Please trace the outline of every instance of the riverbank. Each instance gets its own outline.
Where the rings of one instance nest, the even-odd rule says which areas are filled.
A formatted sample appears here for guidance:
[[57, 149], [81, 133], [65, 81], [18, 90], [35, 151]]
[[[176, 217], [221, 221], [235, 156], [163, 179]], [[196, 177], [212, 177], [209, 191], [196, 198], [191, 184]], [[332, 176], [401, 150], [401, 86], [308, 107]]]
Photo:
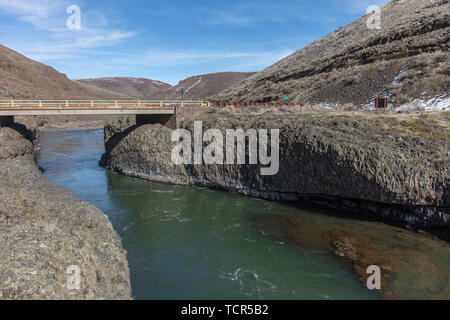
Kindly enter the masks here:
[[[382, 221], [394, 223], [424, 233], [430, 233], [447, 239], [450, 228], [449, 158], [450, 142], [449, 113], [376, 115], [367, 113], [313, 113], [280, 115], [266, 114], [247, 115], [243, 114], [204, 114], [195, 120], [203, 120], [203, 129], [216, 128], [224, 132], [229, 128], [280, 129], [280, 170], [276, 176], [260, 176], [260, 165], [187, 165], [175, 166], [171, 161], [171, 153], [174, 145], [171, 141], [171, 130], [159, 125], [149, 125], [138, 127], [128, 120], [116, 119], [105, 127], [106, 152], [100, 163], [108, 169], [139, 178], [183, 185], [196, 185], [222, 189], [268, 200], [316, 203], [330, 207], [353, 212]], [[180, 122], [179, 127], [193, 132], [194, 119], [186, 118]]]
[[[18, 125], [14, 128], [0, 128], [0, 270], [0, 299], [131, 299], [131, 290], [126, 252], [122, 248], [121, 241], [104, 213], [87, 202], [82, 201], [69, 190], [53, 185], [43, 177], [35, 162], [33, 143], [23, 137], [26, 132], [29, 139], [33, 134]], [[78, 267], [80, 271], [81, 289], [68, 290], [67, 279], [75, 274]]]

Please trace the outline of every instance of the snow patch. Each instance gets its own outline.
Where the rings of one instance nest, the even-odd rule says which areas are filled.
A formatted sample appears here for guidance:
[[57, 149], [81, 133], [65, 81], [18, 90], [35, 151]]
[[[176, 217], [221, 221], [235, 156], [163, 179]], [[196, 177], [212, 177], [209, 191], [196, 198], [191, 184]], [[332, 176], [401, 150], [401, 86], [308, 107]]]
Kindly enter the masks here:
[[199, 80], [191, 86], [184, 92], [187, 93], [201, 83], [202, 79], [202, 77], [199, 77]]
[[444, 95], [439, 96], [427, 99], [416, 99], [402, 105], [394, 109], [397, 111], [411, 111], [415, 110], [432, 111], [450, 111], [450, 96]]

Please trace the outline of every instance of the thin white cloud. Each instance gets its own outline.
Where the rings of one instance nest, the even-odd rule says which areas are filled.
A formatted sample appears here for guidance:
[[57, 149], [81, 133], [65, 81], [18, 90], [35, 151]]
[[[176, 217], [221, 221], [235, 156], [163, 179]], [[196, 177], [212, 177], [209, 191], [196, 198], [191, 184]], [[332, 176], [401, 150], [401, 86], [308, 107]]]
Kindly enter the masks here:
[[311, 9], [309, 4], [305, 1], [293, 0], [280, 0], [276, 1], [268, 0], [260, 0], [256, 2], [248, 2], [230, 3], [226, 2], [222, 5], [213, 9], [197, 8], [198, 12], [202, 13], [198, 21], [201, 23], [211, 25], [230, 25], [239, 27], [244, 26], [252, 26], [267, 22], [276, 23], [284, 23], [288, 21], [296, 22], [306, 21], [332, 23], [336, 21], [336, 17], [328, 14], [327, 11], [321, 8]]
[[63, 26], [58, 27], [58, 20], [62, 20], [62, 15], [69, 4], [69, 2], [64, 0], [59, 1], [45, 0], [34, 1], [32, 0], [0, 0], [0, 10], [13, 16], [20, 20], [30, 24], [37, 29], [50, 31], [54, 32], [63, 28]]
[[79, 55], [81, 50], [85, 51], [88, 49], [94, 49], [111, 45], [133, 36], [136, 34], [133, 32], [128, 32], [114, 31], [109, 33], [93, 31], [86, 35], [71, 38], [70, 40], [66, 39], [59, 41], [44, 42], [40, 41], [35, 43], [32, 42], [25, 45], [21, 43], [14, 45], [14, 49], [17, 50], [28, 57], [35, 60], [42, 61], [62, 60], [63, 59], [73, 58]]
[[89, 13], [84, 11], [84, 7], [80, 4], [82, 17], [82, 30], [69, 30], [65, 24], [69, 15], [66, 10], [73, 2], [66, 0], [13, 0], [0, 0], [0, 10], [6, 13], [11, 17], [29, 24], [35, 29], [40, 31], [47, 32], [47, 36], [36, 39], [33, 35], [27, 37], [27, 39], [21, 38], [20, 42], [16, 42], [13, 35], [3, 40], [12, 46], [17, 50], [33, 59], [44, 61], [67, 58], [74, 55], [80, 50], [105, 46], [114, 44], [118, 42], [134, 36], [136, 32], [127, 31], [118, 29], [111, 26], [106, 18], [101, 18], [98, 12]]
[[201, 13], [201, 17], [198, 21], [205, 24], [212, 25], [224, 25], [247, 26], [265, 22], [284, 22], [293, 19], [300, 19], [304, 15], [302, 3], [297, 0], [280, 0], [276, 2], [265, 0], [261, 0], [257, 2], [242, 2], [231, 4], [226, 2], [217, 8], [213, 9], [197, 8], [197, 11]]
[[236, 12], [225, 10], [201, 10], [206, 13], [208, 18], [204, 18], [200, 19], [207, 24], [213, 25], [228, 24], [240, 26], [250, 25], [256, 22], [255, 19], [249, 16], [241, 15], [239, 16]]
[[172, 66], [199, 65], [207, 63], [215, 62], [231, 66], [242, 68], [246, 66], [259, 68], [268, 66], [294, 52], [294, 50], [285, 48], [280, 50], [270, 51], [232, 51], [228, 50], [218, 51], [191, 49], [192, 50], [178, 49], [166, 49], [168, 50], [154, 49], [148, 50], [144, 53], [130, 53], [114, 60], [118, 64], [122, 65], [137, 64], [148, 67], [158, 66], [159, 67], [163, 66], [168, 67]]

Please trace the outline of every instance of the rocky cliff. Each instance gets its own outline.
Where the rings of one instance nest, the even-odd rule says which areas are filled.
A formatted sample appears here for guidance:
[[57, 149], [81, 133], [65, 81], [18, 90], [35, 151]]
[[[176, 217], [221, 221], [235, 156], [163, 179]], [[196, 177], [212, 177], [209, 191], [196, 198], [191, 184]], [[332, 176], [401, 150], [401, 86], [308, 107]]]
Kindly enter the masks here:
[[[450, 227], [449, 151], [450, 145], [447, 114], [437, 116], [441, 122], [426, 116], [409, 117], [405, 119], [384, 115], [311, 114], [280, 116], [264, 114], [258, 116], [209, 114], [202, 119], [204, 129], [217, 128], [225, 134], [225, 130], [230, 128], [255, 129], [280, 129], [280, 166], [278, 174], [271, 176], [261, 176], [259, 165], [174, 165], [171, 161], [171, 153], [174, 145], [171, 141], [171, 130], [159, 125], [148, 125], [137, 127], [132, 123], [112, 122], [106, 128], [106, 153], [100, 163], [108, 168], [125, 174], [152, 180], [187, 185], [198, 185], [224, 189], [266, 199], [315, 202], [352, 211], [381, 220], [398, 222], [415, 229], [441, 231], [448, 236]], [[186, 119], [179, 126], [192, 132], [194, 120]], [[413, 130], [400, 131], [401, 128]]]
[[[67, 189], [54, 186], [45, 179], [35, 164], [33, 144], [22, 136], [26, 129], [18, 126], [14, 128], [0, 128], [0, 299], [131, 299], [131, 291], [128, 264], [119, 238], [105, 214], [90, 204], [82, 201]], [[81, 273], [81, 290], [68, 290], [67, 281], [74, 271], [69, 269], [70, 266], [79, 266]]]
[[333, 32], [236, 85], [211, 98], [220, 101], [279, 101], [288, 95], [290, 101], [301, 102], [309, 104], [342, 105], [348, 103], [357, 106], [367, 106], [377, 96], [382, 95], [389, 96], [394, 105], [398, 106], [415, 101], [420, 105], [427, 106], [427, 101], [436, 102], [435, 110], [449, 106], [450, 63], [449, 46], [450, 26], [449, 22], [450, 2], [445, 0], [394, 0], [381, 8], [380, 15], [381, 20], [380, 29], [368, 28], [369, 15], [364, 16], [352, 23]]

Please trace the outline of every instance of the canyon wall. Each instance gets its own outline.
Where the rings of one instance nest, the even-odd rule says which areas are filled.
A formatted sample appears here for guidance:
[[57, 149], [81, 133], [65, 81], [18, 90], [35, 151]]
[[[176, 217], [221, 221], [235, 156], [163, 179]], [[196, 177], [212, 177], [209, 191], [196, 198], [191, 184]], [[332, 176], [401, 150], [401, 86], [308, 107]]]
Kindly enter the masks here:
[[[105, 129], [106, 152], [101, 161], [106, 168], [128, 175], [156, 181], [178, 184], [203, 186], [222, 189], [264, 199], [314, 203], [351, 211], [380, 220], [396, 222], [417, 230], [432, 230], [443, 235], [448, 234], [450, 225], [449, 160], [450, 143], [447, 136], [392, 133], [380, 126], [386, 123], [390, 124], [397, 120], [388, 117], [370, 118], [331, 114], [312, 114], [281, 116], [267, 114], [257, 116], [211, 114], [203, 117], [203, 130], [210, 128], [220, 129], [225, 137], [225, 129], [280, 129], [280, 168], [276, 175], [263, 177], [260, 173], [261, 165], [174, 165], [171, 160], [172, 149], [176, 145], [171, 140], [172, 130], [158, 124], [138, 126], [123, 120], [111, 121]], [[193, 132], [193, 120], [183, 119], [179, 127]], [[424, 126], [429, 122], [423, 120]]]

